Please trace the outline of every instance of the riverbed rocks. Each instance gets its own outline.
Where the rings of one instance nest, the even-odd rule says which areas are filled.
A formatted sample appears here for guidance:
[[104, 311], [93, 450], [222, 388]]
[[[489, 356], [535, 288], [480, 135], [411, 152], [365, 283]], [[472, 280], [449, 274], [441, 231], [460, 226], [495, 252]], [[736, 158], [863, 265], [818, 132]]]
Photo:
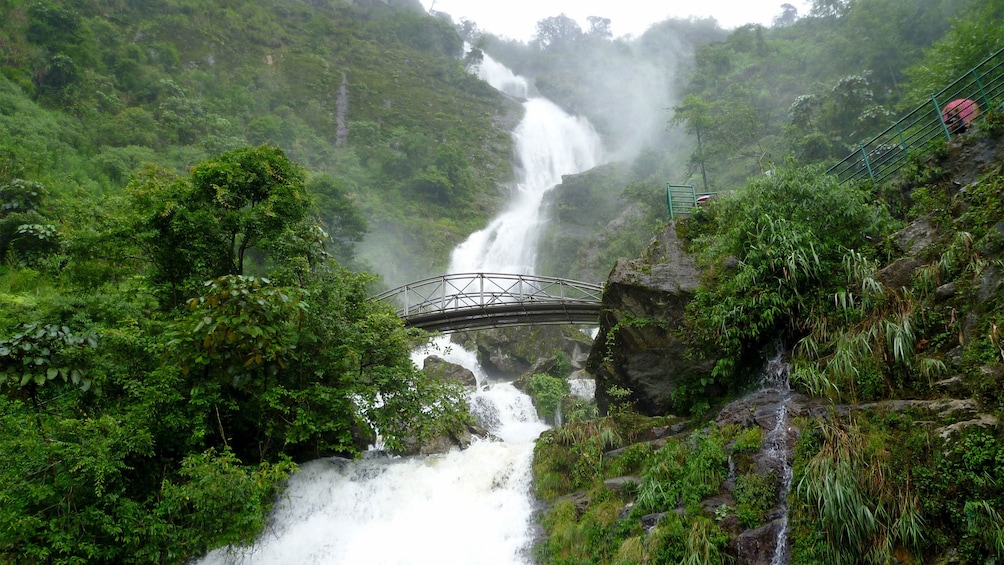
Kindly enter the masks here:
[[697, 288], [699, 276], [693, 257], [683, 249], [683, 244], [677, 235], [675, 221], [671, 223], [653, 240], [641, 258], [634, 260], [619, 259], [610, 273], [604, 292], [599, 331], [586, 364], [587, 369], [597, 380], [596, 396], [599, 409], [605, 414], [611, 402], [610, 389], [616, 387], [631, 391], [630, 401], [639, 412], [648, 416], [669, 413], [673, 392], [685, 380], [710, 373], [714, 361], [691, 358], [680, 336], [685, 309]]

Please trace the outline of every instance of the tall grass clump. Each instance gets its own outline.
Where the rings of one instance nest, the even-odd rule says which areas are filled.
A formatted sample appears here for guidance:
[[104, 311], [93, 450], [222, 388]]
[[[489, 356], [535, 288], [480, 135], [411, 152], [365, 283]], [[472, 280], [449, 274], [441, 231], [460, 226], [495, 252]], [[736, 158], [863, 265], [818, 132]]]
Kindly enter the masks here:
[[873, 258], [880, 253], [879, 244], [896, 226], [887, 209], [862, 187], [841, 185], [818, 168], [787, 165], [750, 180], [746, 188], [713, 204], [700, 224], [692, 229], [691, 250], [695, 252], [706, 276], [689, 309], [691, 337], [719, 359], [713, 371], [717, 379], [733, 373], [741, 360], [759, 352], [767, 342], [780, 334], [798, 338], [808, 333], [819, 320], [814, 314], [825, 308], [834, 295], [847, 287], [843, 276], [843, 259], [851, 249]]

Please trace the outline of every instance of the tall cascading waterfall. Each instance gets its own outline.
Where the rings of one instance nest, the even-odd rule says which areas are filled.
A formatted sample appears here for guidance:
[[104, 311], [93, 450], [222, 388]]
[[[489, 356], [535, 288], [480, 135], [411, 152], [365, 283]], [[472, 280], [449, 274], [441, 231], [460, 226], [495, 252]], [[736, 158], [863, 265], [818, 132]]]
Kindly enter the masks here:
[[525, 115], [513, 134], [522, 178], [516, 187], [515, 196], [510, 206], [484, 229], [473, 234], [452, 252], [450, 273], [483, 272], [498, 272], [514, 274], [532, 274], [535, 266], [537, 241], [541, 224], [540, 204], [545, 193], [561, 182], [562, 175], [577, 173], [595, 167], [602, 159], [602, 145], [599, 137], [587, 120], [569, 115], [549, 100], [538, 97], [527, 98], [528, 86], [524, 78], [513, 75], [510, 70], [486, 56], [479, 70], [479, 76], [494, 87], [513, 96], [525, 98], [524, 107]]
[[[435, 456], [394, 458], [376, 455], [356, 461], [324, 459], [307, 463], [291, 478], [262, 538], [253, 547], [213, 551], [202, 563], [321, 564], [441, 564], [445, 563], [530, 564], [535, 502], [531, 492], [533, 441], [548, 427], [538, 419], [530, 398], [506, 382], [489, 383], [473, 354], [440, 338], [436, 342], [440, 356], [474, 371], [478, 384], [468, 399], [472, 414], [498, 441], [475, 441], [468, 449]], [[527, 82], [486, 56], [479, 73], [482, 79], [508, 94], [525, 99], [525, 116], [514, 133], [521, 176], [511, 207], [453, 251], [450, 272], [498, 272], [532, 274], [541, 218], [539, 210], [544, 193], [561, 181], [561, 175], [580, 172], [596, 165], [603, 158], [600, 139], [587, 121], [569, 116], [544, 98], [527, 98]], [[414, 352], [413, 360], [420, 365], [427, 352]]]

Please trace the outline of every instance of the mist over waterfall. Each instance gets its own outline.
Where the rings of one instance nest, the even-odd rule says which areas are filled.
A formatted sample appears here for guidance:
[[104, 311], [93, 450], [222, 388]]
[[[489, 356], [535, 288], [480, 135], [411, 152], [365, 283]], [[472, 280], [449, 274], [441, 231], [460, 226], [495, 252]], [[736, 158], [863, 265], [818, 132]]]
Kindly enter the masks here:
[[[290, 480], [262, 538], [253, 547], [217, 550], [206, 557], [202, 563], [421, 565], [450, 563], [531, 564], [535, 501], [531, 491], [533, 443], [548, 426], [539, 420], [530, 398], [507, 382], [491, 382], [477, 363], [476, 355], [440, 337], [412, 356], [419, 367], [430, 352], [473, 371], [478, 383], [467, 399], [472, 414], [493, 439], [476, 439], [468, 449], [424, 457], [392, 457], [375, 451], [361, 461], [326, 459], [306, 463]], [[536, 243], [542, 221], [539, 209], [545, 192], [561, 182], [562, 175], [581, 172], [598, 164], [602, 157], [601, 140], [587, 120], [570, 116], [548, 100], [534, 96], [524, 101], [525, 117], [513, 133], [519, 176], [510, 206], [484, 229], [473, 234], [453, 251], [450, 271], [533, 274]], [[526, 98], [529, 88], [526, 80], [486, 57], [479, 73], [484, 80], [511, 95]]]

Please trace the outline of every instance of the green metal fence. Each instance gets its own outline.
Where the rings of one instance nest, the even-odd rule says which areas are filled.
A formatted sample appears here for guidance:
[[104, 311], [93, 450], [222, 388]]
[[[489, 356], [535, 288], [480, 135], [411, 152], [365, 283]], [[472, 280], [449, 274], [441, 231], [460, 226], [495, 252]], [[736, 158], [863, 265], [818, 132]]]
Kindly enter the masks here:
[[926, 152], [934, 140], [950, 139], [956, 127], [952, 122], [946, 122], [944, 115], [946, 105], [953, 100], [968, 99], [977, 102], [981, 116], [989, 110], [1001, 111], [1004, 106], [1004, 48], [989, 57], [980, 64], [938, 93], [932, 95], [931, 100], [912, 111], [889, 128], [861, 146], [842, 161], [830, 168], [827, 172], [837, 176], [840, 182], [854, 181], [869, 178], [876, 182], [886, 179], [908, 163], [910, 157]]
[[713, 192], [707, 193], [697, 193], [693, 185], [681, 185], [667, 184], [667, 207], [670, 219], [674, 219], [678, 216], [689, 215], [693, 209], [706, 200], [715, 196], [717, 193]]

